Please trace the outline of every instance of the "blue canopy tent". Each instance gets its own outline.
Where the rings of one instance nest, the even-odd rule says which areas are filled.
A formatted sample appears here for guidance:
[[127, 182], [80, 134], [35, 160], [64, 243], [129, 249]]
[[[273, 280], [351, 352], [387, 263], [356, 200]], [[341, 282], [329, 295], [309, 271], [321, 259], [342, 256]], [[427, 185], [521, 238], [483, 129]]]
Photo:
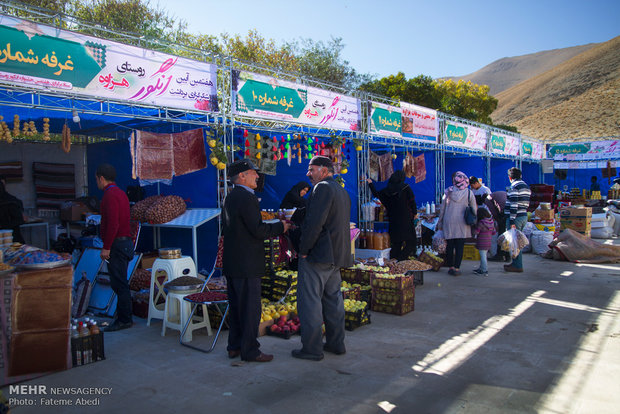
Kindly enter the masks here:
[[452, 185], [452, 175], [458, 171], [464, 172], [467, 176], [475, 176], [485, 182], [489, 179], [486, 176], [486, 157], [484, 157], [480, 154], [471, 154], [445, 153], [445, 178], [444, 189]]
[[508, 169], [516, 166], [516, 161], [512, 159], [500, 158], [491, 158], [491, 185], [490, 187], [491, 191], [503, 191], [510, 186], [510, 182], [507, 173]]

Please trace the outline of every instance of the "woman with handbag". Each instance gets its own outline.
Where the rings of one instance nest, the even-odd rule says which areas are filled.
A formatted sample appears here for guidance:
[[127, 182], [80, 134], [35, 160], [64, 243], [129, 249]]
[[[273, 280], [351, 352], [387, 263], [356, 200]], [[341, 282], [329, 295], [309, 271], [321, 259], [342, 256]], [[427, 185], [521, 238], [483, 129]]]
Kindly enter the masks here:
[[460, 276], [460, 266], [462, 261], [465, 239], [472, 237], [471, 223], [466, 222], [471, 219], [471, 213], [477, 211], [477, 206], [475, 198], [468, 187], [469, 183], [469, 177], [460, 171], [458, 171], [452, 175], [453, 185], [447, 188], [442, 199], [438, 222], [436, 228], [443, 231], [447, 243], [446, 252], [446, 263], [450, 268], [448, 273], [454, 276]]

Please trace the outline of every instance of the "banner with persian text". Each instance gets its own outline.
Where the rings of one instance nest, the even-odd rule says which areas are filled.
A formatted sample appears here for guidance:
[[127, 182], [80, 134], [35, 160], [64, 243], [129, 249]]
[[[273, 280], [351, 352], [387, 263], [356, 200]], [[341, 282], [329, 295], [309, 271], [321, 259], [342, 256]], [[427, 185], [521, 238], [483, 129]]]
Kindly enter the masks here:
[[513, 156], [518, 156], [520, 147], [520, 139], [514, 136], [501, 134], [493, 132], [491, 133], [490, 150], [491, 152], [497, 154]]
[[437, 143], [439, 126], [438, 126], [437, 111], [417, 105], [401, 102], [402, 118], [402, 134], [403, 138], [409, 138], [415, 140], [427, 142]]
[[565, 144], [553, 144], [549, 146], [548, 155], [555, 160], [583, 161], [616, 158], [620, 157], [620, 141], [616, 140], [608, 140], [604, 141], [600, 141]]
[[402, 130], [401, 126], [402, 120], [401, 113], [401, 108], [375, 102], [369, 102], [370, 112], [369, 133], [372, 134], [389, 136], [394, 137], [402, 137]]
[[341, 94], [261, 75], [243, 71], [233, 71], [233, 88], [235, 92], [233, 98], [233, 110], [235, 114], [252, 117], [284, 120], [324, 128], [347, 131], [359, 131], [361, 123], [360, 119], [360, 103], [359, 99]]
[[0, 16], [0, 82], [24, 85], [45, 90], [64, 91], [81, 95], [144, 104], [191, 110], [218, 111], [216, 85], [217, 69], [215, 65], [126, 45], [5, 16]]
[[481, 128], [450, 121], [446, 121], [445, 132], [445, 139], [444, 144], [454, 146], [476, 150], [484, 151], [487, 147], [487, 131]]
[[530, 141], [523, 138], [521, 140], [520, 155], [525, 158], [530, 158], [539, 160], [544, 158], [545, 148], [544, 144], [534, 141]]

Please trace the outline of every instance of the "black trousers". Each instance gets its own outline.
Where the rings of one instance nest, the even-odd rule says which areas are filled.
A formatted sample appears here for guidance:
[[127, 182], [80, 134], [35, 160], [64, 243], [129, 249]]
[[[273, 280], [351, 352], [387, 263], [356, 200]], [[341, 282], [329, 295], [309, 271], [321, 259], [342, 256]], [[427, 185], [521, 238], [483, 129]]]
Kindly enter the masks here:
[[396, 259], [400, 261], [405, 260], [414, 255], [415, 255], [417, 248], [417, 238], [406, 240], [390, 237], [390, 242], [391, 246], [390, 257]]
[[111, 288], [117, 296], [118, 300], [117, 304], [116, 317], [120, 322], [125, 323], [132, 322], [132, 303], [127, 274], [128, 263], [134, 257], [133, 243], [131, 239], [116, 239], [113, 243], [110, 250], [110, 257], [108, 263], [108, 271], [110, 278]]
[[257, 340], [261, 313], [261, 279], [257, 277], [253, 278], [233, 278], [226, 276], [229, 304], [230, 305], [228, 322], [229, 326], [228, 345], [227, 350], [232, 351], [241, 350], [241, 360], [252, 360], [260, 355], [260, 344]]
[[446, 264], [451, 267], [459, 269], [462, 261], [465, 241], [464, 237], [459, 239], [447, 239], [446, 254]]

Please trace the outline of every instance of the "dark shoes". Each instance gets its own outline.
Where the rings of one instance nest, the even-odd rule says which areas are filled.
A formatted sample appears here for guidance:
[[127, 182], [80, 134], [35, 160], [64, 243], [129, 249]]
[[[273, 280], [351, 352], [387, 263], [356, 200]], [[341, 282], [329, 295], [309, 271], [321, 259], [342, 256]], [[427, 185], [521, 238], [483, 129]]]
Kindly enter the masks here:
[[504, 271], [509, 272], [523, 273], [523, 269], [521, 268], [517, 268], [511, 265], [504, 265]]
[[461, 275], [461, 271], [460, 270], [450, 269], [449, 268], [448, 274], [455, 276], [459, 276]]
[[330, 353], [337, 355], [342, 355], [346, 353], [346, 348], [345, 350], [344, 345], [342, 349], [333, 349], [326, 344], [323, 346], [323, 350]]
[[126, 329], [131, 328], [133, 324], [133, 322], [128, 322], [124, 323], [119, 321], [120, 320], [115, 320], [113, 323], [103, 329], [105, 333], [106, 332], [111, 332]]
[[[245, 361], [252, 362], [269, 362], [273, 360], [273, 355], [265, 354], [261, 352], [258, 356], [253, 359], [249, 359]], [[241, 352], [239, 351], [238, 351], [239, 353]]]
[[239, 356], [240, 356], [241, 352], [240, 350], [228, 350], [228, 357], [231, 359], [233, 359]]
[[488, 276], [488, 272], [483, 271], [479, 269], [475, 269], [474, 271], [473, 269], [473, 273], [477, 274], [478, 275], [484, 276]]
[[307, 353], [301, 349], [297, 350], [293, 350], [291, 354], [295, 358], [310, 360], [315, 361], [320, 361], [324, 358], [323, 354], [318, 355]]

